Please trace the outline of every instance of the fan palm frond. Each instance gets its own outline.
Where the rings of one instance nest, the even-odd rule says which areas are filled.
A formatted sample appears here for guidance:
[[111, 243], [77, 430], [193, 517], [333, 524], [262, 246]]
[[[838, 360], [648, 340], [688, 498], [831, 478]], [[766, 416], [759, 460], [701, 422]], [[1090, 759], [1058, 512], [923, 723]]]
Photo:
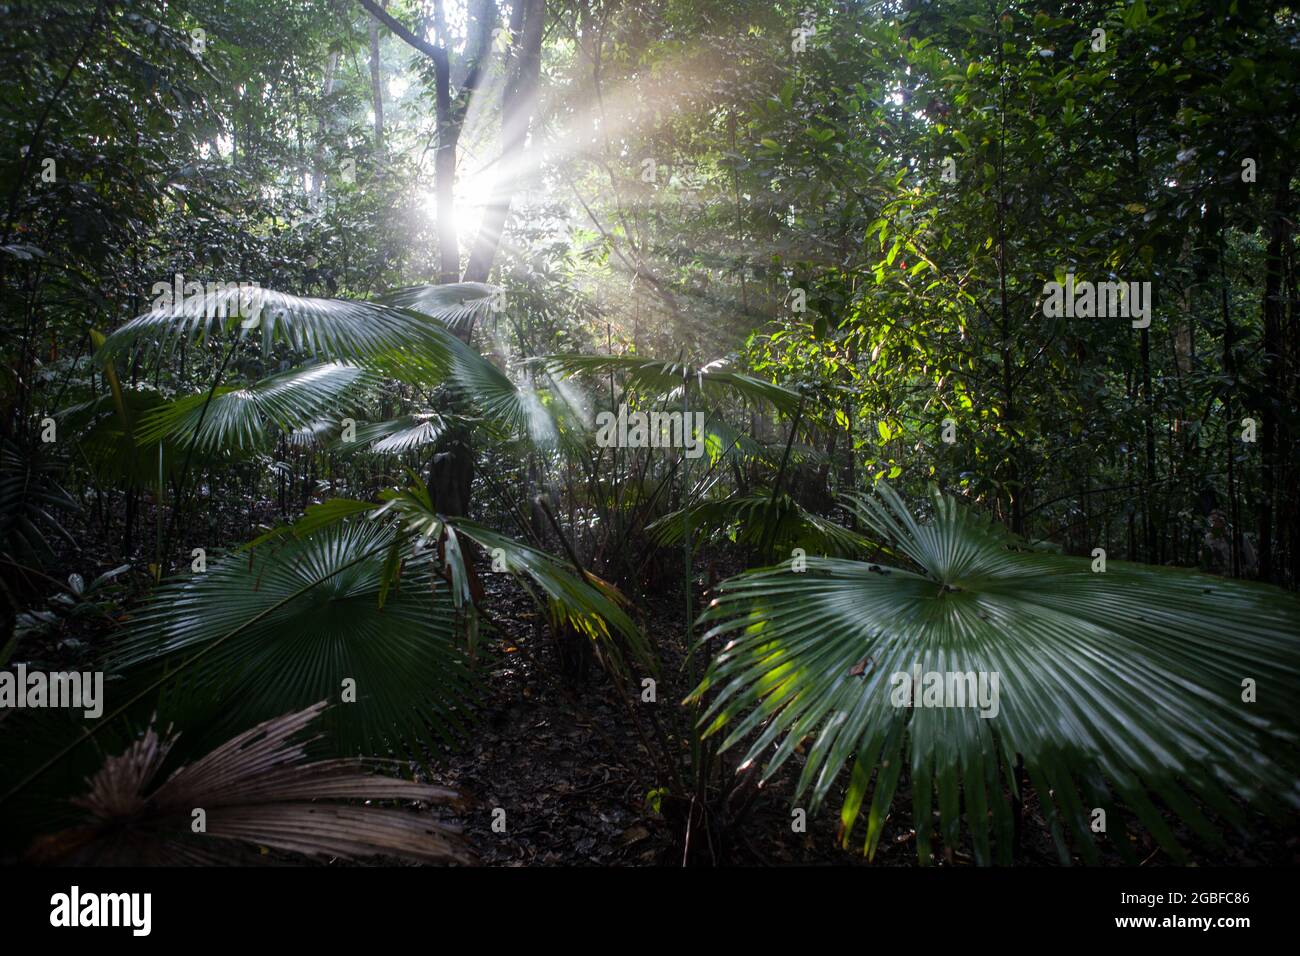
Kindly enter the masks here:
[[458, 330], [486, 317], [499, 290], [493, 286], [476, 282], [465, 282], [442, 285], [427, 284], [397, 290], [380, 297], [378, 301], [397, 308], [409, 309], [436, 319], [451, 328]]
[[680, 543], [683, 535], [684, 513], [688, 515], [694, 541], [701, 544], [710, 535], [726, 534], [739, 544], [760, 548], [765, 542], [779, 550], [799, 547], [841, 557], [863, 554], [871, 548], [870, 542], [864, 537], [804, 508], [786, 494], [779, 495], [774, 502], [770, 490], [756, 489], [748, 493], [733, 495], [724, 499], [702, 501], [663, 516], [648, 526], [647, 530], [656, 543], [665, 546]]
[[[713, 414], [707, 418], [704, 428], [705, 449], [712, 464], [722, 457], [739, 461], [771, 458], [771, 450], [748, 433], [735, 428], [719, 415]], [[775, 453], [779, 462], [780, 450]]]
[[347, 411], [346, 404], [361, 389], [376, 380], [372, 373], [352, 365], [329, 363], [289, 370], [243, 388], [221, 388], [212, 393], [200, 392], [171, 402], [142, 414], [136, 430], [137, 442], [149, 445], [165, 438], [186, 445], [193, 440], [197, 451], [208, 451], [233, 449], [250, 450], [264, 445], [268, 426], [272, 425], [289, 432], [310, 427], [326, 415], [341, 417]]
[[436, 412], [421, 412], [402, 416], [388, 421], [368, 423], [357, 428], [355, 445], [375, 453], [386, 454], [399, 454], [425, 447], [434, 443], [447, 430], [448, 420]]
[[555, 556], [465, 519], [448, 519], [456, 532], [473, 540], [501, 563], [506, 571], [537, 586], [545, 594], [551, 614], [591, 640], [607, 662], [621, 672], [625, 671], [624, 658], [629, 656], [647, 670], [655, 671], [654, 659], [648, 641], [623, 608], [627, 601], [614, 585], [587, 571], [580, 571]]
[[[325, 700], [301, 710], [268, 720], [236, 736], [160, 781], [158, 777], [176, 737], [158, 735], [152, 726], [122, 754], [111, 756], [87, 782], [90, 789], [71, 801], [85, 816], [81, 824], [37, 838], [26, 852], [28, 861], [41, 864], [90, 865], [163, 865], [244, 862], [257, 858], [256, 847], [266, 847], [317, 858], [361, 859], [382, 855], [432, 863], [469, 863], [475, 860], [457, 827], [439, 823], [418, 812], [339, 802], [349, 800], [389, 800], [464, 807], [458, 793], [441, 787], [374, 774], [372, 762], [350, 759], [308, 761], [307, 750], [311, 726], [327, 709]], [[196, 811], [202, 813], [202, 828], [196, 828]]]
[[103, 357], [117, 356], [149, 343], [166, 353], [182, 341], [200, 341], [231, 329], [248, 338], [259, 338], [266, 349], [279, 342], [315, 357], [354, 361], [427, 346], [429, 319], [372, 302], [295, 296], [269, 289], [254, 289], [250, 295], [233, 288], [224, 288], [187, 298], [176, 306], [166, 305], [132, 319], [109, 336], [103, 347]]
[[65, 427], [74, 440], [75, 447], [95, 476], [103, 482], [133, 485], [157, 490], [160, 470], [159, 454], [161, 445], [163, 478], [168, 480], [176, 466], [178, 450], [183, 458], [185, 450], [168, 438], [144, 444], [137, 441], [135, 425], [149, 414], [167, 408], [167, 400], [152, 387], [143, 386], [133, 389], [123, 389], [116, 395], [102, 395], [90, 401], [67, 408], [59, 414], [60, 428]]
[[[258, 540], [264, 543], [283, 537], [300, 537], [308, 540], [326, 528], [370, 511], [373, 518], [387, 518], [411, 546], [400, 551], [400, 561], [389, 561], [389, 568], [427, 567], [420, 555], [433, 555], [437, 575], [449, 584], [450, 596], [455, 610], [471, 609], [481, 602], [476, 574], [460, 541], [462, 536], [487, 551], [498, 569], [513, 575], [527, 586], [539, 588], [545, 597], [538, 600], [559, 620], [565, 621], [601, 647], [609, 664], [622, 670], [625, 651], [644, 668], [655, 669], [654, 659], [646, 638], [624, 609], [626, 600], [616, 587], [588, 571], [581, 571], [561, 559], [464, 518], [445, 516], [436, 511], [427, 486], [412, 472], [409, 487], [385, 491], [378, 505], [347, 499], [337, 499], [310, 507], [299, 524], [278, 529]], [[383, 595], [390, 581], [376, 585]]]
[[[519, 384], [489, 360], [438, 323], [427, 328], [431, 347], [386, 356], [382, 370], [400, 381], [426, 386], [431, 382], [441, 382], [460, 391], [494, 429], [528, 438], [539, 444], [551, 444], [555, 437], [555, 425], [532, 383]], [[428, 321], [411, 310], [401, 310], [421, 321]]]
[[481, 412], [514, 434], [527, 439], [540, 446], [552, 446], [558, 437], [554, 420], [540, 394], [531, 382], [516, 383], [485, 359], [480, 362], [465, 365], [454, 370], [454, 378], [466, 391]]
[[[1273, 811], [1300, 805], [1294, 701], [1300, 693], [1300, 600], [1277, 589], [1172, 569], [1112, 562], [1100, 573], [1086, 560], [1021, 550], [1009, 536], [951, 498], [937, 498], [930, 522], [918, 521], [886, 485], [874, 497], [853, 501], [863, 522], [916, 566], [889, 568], [849, 560], [809, 558], [804, 574], [778, 568], [751, 572], [725, 582], [701, 620], [713, 626], [704, 639], [725, 643], [693, 697], [707, 700], [707, 733], [729, 730], [724, 747], [755, 733], [747, 760], [769, 755], [768, 776], [785, 763], [809, 734], [814, 736], [796, 789], [818, 805], [847, 764], [853, 766], [840, 818], [845, 842], [866, 807], [865, 852], [874, 854], [905, 763], [909, 765], [919, 857], [928, 860], [935, 797], [945, 846], [958, 844], [964, 815], [977, 862], [990, 863], [990, 817], [1001, 860], [1009, 860], [1012, 820], [1001, 786], [1020, 757], [1043, 803], [1063, 860], [1069, 859], [1065, 827], [1085, 860], [1097, 859], [1094, 808], [1107, 812], [1109, 844], [1130, 856], [1121, 805], [1174, 857], [1182, 851], [1151, 795], [1209, 842], [1220, 838], [1201, 806], [1232, 822], [1241, 819], [1232, 795]], [[921, 676], [929, 695], [935, 684], [935, 674], [947, 685], [934, 707], [906, 679]], [[969, 706], [976, 688], [966, 674], [985, 681], [991, 705]], [[1258, 701], [1242, 689], [1257, 686]]]
[[624, 610], [625, 600], [621, 593], [611, 584], [552, 555], [464, 518], [443, 516], [435, 510], [427, 488], [418, 476], [411, 475], [411, 486], [382, 493], [385, 503], [378, 513], [394, 516], [402, 528], [426, 543], [438, 544], [442, 561], [447, 565], [458, 605], [474, 600], [470, 584], [475, 574], [465, 562], [464, 550], [456, 540], [461, 534], [491, 554], [495, 566], [543, 590], [550, 613], [603, 647], [608, 663], [622, 672], [624, 655], [615, 637], [620, 638], [633, 658], [646, 668], [655, 668], [647, 640]]
[[[319, 418], [294, 428], [288, 435], [289, 445], [300, 448], [325, 448], [335, 443], [340, 439], [344, 426], [344, 421], [334, 418]], [[346, 447], [353, 447], [356, 442], [346, 442]], [[358, 432], [362, 426], [358, 423]]]
[[[215, 289], [182, 302], [178, 307], [161, 307], [127, 322], [101, 345], [99, 360], [105, 362], [150, 343], [164, 353], [183, 340], [196, 341], [229, 331], [251, 339], [260, 336], [264, 350], [279, 342], [319, 360], [332, 360], [338, 368], [357, 366], [423, 386], [444, 382], [463, 390], [478, 409], [495, 424], [538, 441], [549, 441], [554, 431], [532, 388], [523, 388], [458, 337], [446, 323], [467, 322], [487, 308], [496, 289], [476, 282], [444, 286], [423, 286], [393, 294], [385, 303], [298, 297], [270, 290]], [[257, 397], [248, 390], [226, 389], [217, 392], [227, 405], [232, 437], [255, 438], [250, 416]], [[260, 384], [277, 389], [274, 394], [288, 404], [292, 386], [276, 378]], [[195, 422], [201, 413], [184, 404], [172, 413], [183, 419], [193, 410]], [[224, 430], [218, 427], [211, 433], [213, 443]]]
[[[342, 522], [331, 520], [300, 536], [282, 537], [274, 546], [209, 560], [207, 572], [174, 579], [158, 588], [109, 657], [109, 667], [167, 666], [176, 675], [167, 686], [180, 703], [196, 712], [195, 721], [212, 720], [216, 731], [233, 732], [291, 707], [301, 707], [323, 698], [338, 700], [350, 689], [356, 699], [322, 718], [344, 755], [389, 753], [438, 739], [449, 740], [462, 730], [475, 685], [456, 637], [456, 614], [449, 600], [434, 594], [428, 570], [391, 561], [403, 545], [394, 529], [370, 521]], [[202, 667], [186, 665], [202, 658]]]
[[56, 477], [60, 469], [58, 463], [39, 454], [39, 446], [27, 452], [6, 438], [0, 438], [0, 553], [19, 560], [52, 561], [55, 556], [48, 537], [53, 533], [75, 546], [76, 542], [55, 515], [77, 511], [78, 504], [57, 482]]

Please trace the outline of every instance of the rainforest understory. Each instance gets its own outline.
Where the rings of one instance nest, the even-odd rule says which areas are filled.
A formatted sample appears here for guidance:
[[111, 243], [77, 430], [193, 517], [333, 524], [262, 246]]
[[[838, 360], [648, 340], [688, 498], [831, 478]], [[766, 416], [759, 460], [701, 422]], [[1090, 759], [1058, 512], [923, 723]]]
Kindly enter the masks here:
[[0, 5], [0, 532], [0, 862], [11, 865], [968, 866], [1292, 866], [1300, 861], [1300, 183], [1300, 15], [1290, 4], [1249, 0], [1071, 0], [1061, 3], [902, 0], [49, 0]]

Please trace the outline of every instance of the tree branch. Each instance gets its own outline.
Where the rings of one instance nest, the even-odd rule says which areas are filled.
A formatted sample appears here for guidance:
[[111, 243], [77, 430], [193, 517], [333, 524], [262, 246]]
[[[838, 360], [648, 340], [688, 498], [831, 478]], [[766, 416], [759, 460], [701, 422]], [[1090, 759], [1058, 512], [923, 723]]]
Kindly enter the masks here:
[[372, 0], [359, 0], [362, 6], [393, 33], [409, 45], [428, 56], [436, 60], [440, 57], [445, 57], [445, 52], [417, 36], [405, 27], [390, 14]]

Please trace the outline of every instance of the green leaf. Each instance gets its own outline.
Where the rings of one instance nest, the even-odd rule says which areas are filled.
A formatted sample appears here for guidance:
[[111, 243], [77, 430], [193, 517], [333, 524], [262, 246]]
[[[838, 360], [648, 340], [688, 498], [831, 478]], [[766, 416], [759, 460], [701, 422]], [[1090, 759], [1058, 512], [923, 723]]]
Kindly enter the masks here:
[[350, 399], [366, 386], [375, 383], [375, 376], [356, 366], [332, 363], [290, 370], [243, 388], [227, 387], [216, 390], [210, 399], [207, 391], [190, 395], [143, 414], [136, 432], [138, 444], [145, 445], [168, 439], [186, 445], [193, 440], [198, 451], [260, 448], [267, 442], [269, 426], [289, 431], [309, 426], [322, 419], [341, 420], [351, 408]]
[[379, 297], [378, 301], [396, 308], [413, 311], [433, 318], [453, 329], [468, 327], [490, 315], [501, 289], [477, 281], [442, 285], [428, 284], [404, 288]]
[[201, 652], [201, 663], [182, 669], [166, 688], [185, 723], [215, 734], [237, 732], [276, 715], [324, 699], [339, 701], [345, 678], [355, 681], [357, 699], [322, 719], [338, 753], [384, 755], [399, 747], [411, 750], [462, 733], [474, 683], [456, 639], [455, 615], [449, 599], [435, 598], [427, 563], [408, 563], [397, 588], [379, 605], [387, 559], [398, 536], [392, 528], [369, 522], [329, 524], [299, 538], [288, 537], [281, 546], [210, 559], [206, 573], [181, 576], [164, 583], [134, 619], [127, 634], [110, 652], [110, 667], [174, 669]]
[[560, 354], [540, 357], [533, 362], [557, 377], [566, 377], [581, 373], [616, 372], [624, 375], [626, 389], [636, 389], [677, 398], [684, 383], [707, 396], [735, 396], [770, 403], [784, 412], [793, 412], [801, 402], [799, 392], [742, 373], [725, 371], [723, 360], [718, 360], [702, 366], [624, 356], [596, 356]]
[[[724, 748], [746, 741], [746, 760], [768, 759], [764, 777], [775, 774], [805, 736], [816, 733], [795, 791], [816, 809], [850, 758], [870, 761], [878, 779], [868, 820], [867, 853], [876, 847], [904, 755], [910, 761], [916, 808], [927, 815], [937, 792], [940, 830], [949, 839], [971, 821], [979, 862], [990, 862], [983, 819], [992, 808], [1001, 856], [1007, 849], [1009, 812], [1000, 784], [1021, 754], [1064, 852], [1067, 838], [1087, 856], [1093, 839], [1084, 808], [1116, 802], [1137, 814], [1163, 849], [1180, 859], [1181, 847], [1150, 801], [1154, 796], [1207, 840], [1218, 836], [1189, 797], [1212, 807], [1228, 821], [1241, 820], [1232, 797], [1279, 815], [1296, 808], [1299, 758], [1290, 705], [1300, 691], [1300, 598], [1279, 589], [1167, 568], [1110, 562], [1105, 573], [1093, 573], [1090, 561], [1033, 551], [955, 499], [935, 496], [928, 523], [915, 518], [886, 484], [873, 497], [848, 499], [863, 524], [906, 563], [887, 568], [849, 560], [809, 557], [804, 574], [781, 568], [748, 572], [723, 583], [700, 621], [710, 627], [702, 641], [722, 646], [692, 698], [707, 703], [699, 724], [712, 734], [727, 729]], [[997, 714], [983, 718], [973, 707], [915, 708], [894, 706], [895, 678], [912, 670], [1001, 675]], [[1242, 703], [1244, 677], [1269, 690], [1254, 703]], [[865, 768], [855, 769], [849, 795], [857, 802]], [[843, 812], [842, 825], [850, 828], [855, 812]]]

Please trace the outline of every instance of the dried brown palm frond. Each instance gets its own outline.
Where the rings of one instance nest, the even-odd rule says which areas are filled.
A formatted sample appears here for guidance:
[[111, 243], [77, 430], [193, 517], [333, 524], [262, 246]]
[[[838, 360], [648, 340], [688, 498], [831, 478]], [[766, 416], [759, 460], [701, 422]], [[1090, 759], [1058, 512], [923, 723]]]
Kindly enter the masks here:
[[336, 759], [307, 762], [308, 728], [327, 706], [325, 702], [259, 724], [171, 774], [162, 784], [150, 790], [176, 738], [165, 733], [161, 737], [152, 727], [123, 753], [109, 758], [89, 782], [89, 791], [71, 802], [86, 812], [84, 824], [36, 839], [26, 855], [29, 862], [81, 865], [163, 865], [240, 862], [258, 858], [258, 846], [311, 857], [355, 859], [384, 855], [431, 863], [473, 863], [474, 857], [455, 826], [431, 820], [427, 812], [332, 802], [346, 800], [415, 801], [463, 808], [462, 796], [449, 789], [370, 773], [372, 762], [359, 759]]

